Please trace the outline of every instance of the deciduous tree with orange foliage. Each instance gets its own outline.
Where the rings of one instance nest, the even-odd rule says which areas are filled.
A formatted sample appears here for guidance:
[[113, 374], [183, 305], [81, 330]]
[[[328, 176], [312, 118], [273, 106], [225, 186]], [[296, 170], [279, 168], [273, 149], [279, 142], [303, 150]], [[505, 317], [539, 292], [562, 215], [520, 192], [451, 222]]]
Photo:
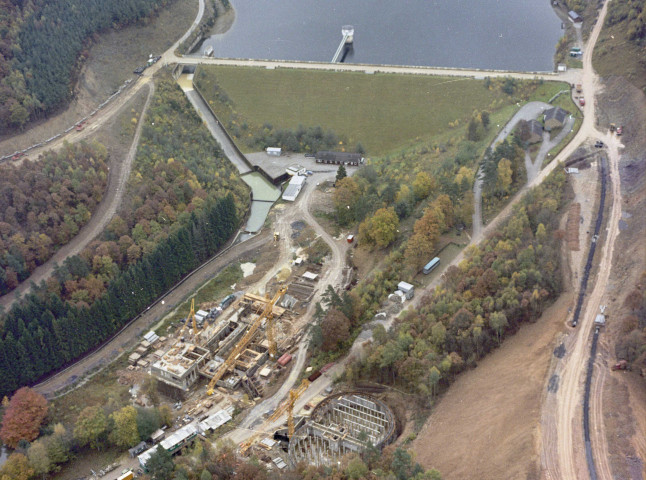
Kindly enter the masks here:
[[32, 441], [38, 437], [40, 426], [47, 415], [48, 407], [46, 399], [40, 394], [27, 387], [24, 387], [16, 391], [12, 397], [2, 419], [2, 426], [0, 430], [0, 439], [8, 446], [12, 448], [16, 448], [21, 440]]

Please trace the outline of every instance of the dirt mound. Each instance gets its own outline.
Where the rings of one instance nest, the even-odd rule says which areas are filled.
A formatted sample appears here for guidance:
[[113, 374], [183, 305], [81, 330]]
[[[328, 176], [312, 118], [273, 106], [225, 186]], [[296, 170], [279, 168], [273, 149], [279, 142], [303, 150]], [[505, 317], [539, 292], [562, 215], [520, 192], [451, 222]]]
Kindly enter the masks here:
[[570, 208], [568, 214], [566, 226], [566, 239], [569, 250], [574, 251], [580, 251], [579, 240], [579, 233], [580, 217], [581, 207], [580, 203], [573, 203]]

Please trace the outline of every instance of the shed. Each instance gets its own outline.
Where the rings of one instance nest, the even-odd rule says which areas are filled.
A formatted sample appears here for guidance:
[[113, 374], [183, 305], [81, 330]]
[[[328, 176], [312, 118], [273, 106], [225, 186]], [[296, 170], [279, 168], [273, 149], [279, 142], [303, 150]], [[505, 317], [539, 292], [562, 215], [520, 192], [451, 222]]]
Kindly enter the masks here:
[[151, 441], [155, 444], [161, 441], [165, 436], [165, 431], [161, 429], [158, 429], [150, 435], [150, 437]]
[[260, 370], [259, 375], [264, 378], [268, 378], [271, 373], [271, 369], [269, 367], [265, 367]]
[[320, 151], [315, 154], [316, 163], [333, 164], [342, 164], [346, 165], [357, 166], [364, 163], [364, 159], [360, 153], [343, 152], [333, 151]]
[[399, 290], [405, 295], [406, 299], [410, 299], [413, 298], [414, 294], [414, 287], [413, 285], [403, 281], [398, 282], [398, 290]]
[[565, 169], [565, 172], [568, 174], [577, 174], [579, 173], [579, 169], [574, 167], [569, 167]]
[[583, 20], [583, 18], [576, 12], [572, 10], [568, 12], [568, 16], [570, 20], [574, 23], [581, 23]]
[[281, 156], [282, 152], [282, 148], [274, 147], [268, 147], [266, 148], [266, 152], [268, 155], [275, 156]]
[[148, 333], [144, 335], [144, 339], [150, 343], [150, 344], [154, 344], [160, 337], [152, 331], [149, 331]]
[[308, 271], [301, 276], [305, 279], [312, 281], [316, 281], [319, 275]]
[[563, 109], [559, 107], [554, 107], [547, 110], [544, 115], [544, 124], [545, 130], [550, 131], [555, 128], [561, 128], [564, 126], [568, 113], [568, 112]]
[[140, 442], [140, 443], [133, 447], [128, 450], [130, 458], [133, 458], [138, 455], [145, 450], [147, 446], [145, 442]]
[[286, 172], [291, 176], [304, 176], [306, 173], [306, 168], [300, 165], [296, 164], [295, 165], [291, 165], [287, 167]]
[[351, 235], [348, 235], [346, 239], [347, 241], [347, 243], [353, 243], [354, 239], [354, 235], [350, 234]]

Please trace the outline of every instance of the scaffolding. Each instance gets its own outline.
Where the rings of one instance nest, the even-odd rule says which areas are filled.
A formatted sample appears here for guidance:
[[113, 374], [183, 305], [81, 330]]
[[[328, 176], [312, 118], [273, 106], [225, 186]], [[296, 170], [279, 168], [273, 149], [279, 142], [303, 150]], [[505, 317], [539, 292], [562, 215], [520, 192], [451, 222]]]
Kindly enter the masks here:
[[308, 421], [294, 435], [289, 444], [289, 457], [294, 464], [304, 461], [317, 466], [335, 466], [345, 454], [361, 452], [369, 443], [380, 448], [394, 440], [395, 422], [393, 413], [382, 401], [362, 394], [340, 394], [328, 398], [318, 405]]

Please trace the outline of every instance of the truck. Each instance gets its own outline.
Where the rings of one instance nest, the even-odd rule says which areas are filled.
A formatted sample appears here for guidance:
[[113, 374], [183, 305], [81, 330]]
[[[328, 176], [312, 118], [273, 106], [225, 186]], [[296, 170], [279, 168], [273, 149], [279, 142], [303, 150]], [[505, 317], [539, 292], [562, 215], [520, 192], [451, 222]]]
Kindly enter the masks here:
[[614, 365], [610, 368], [614, 371], [619, 370], [629, 370], [627, 361], [622, 359], [623, 360], [620, 360]]
[[116, 480], [133, 480], [134, 478], [134, 474], [131, 470], [127, 472], [118, 477], [118, 479]]
[[582, 91], [582, 84], [578, 83], [577, 85], [576, 83], [576, 91], [577, 93], [581, 93]]

